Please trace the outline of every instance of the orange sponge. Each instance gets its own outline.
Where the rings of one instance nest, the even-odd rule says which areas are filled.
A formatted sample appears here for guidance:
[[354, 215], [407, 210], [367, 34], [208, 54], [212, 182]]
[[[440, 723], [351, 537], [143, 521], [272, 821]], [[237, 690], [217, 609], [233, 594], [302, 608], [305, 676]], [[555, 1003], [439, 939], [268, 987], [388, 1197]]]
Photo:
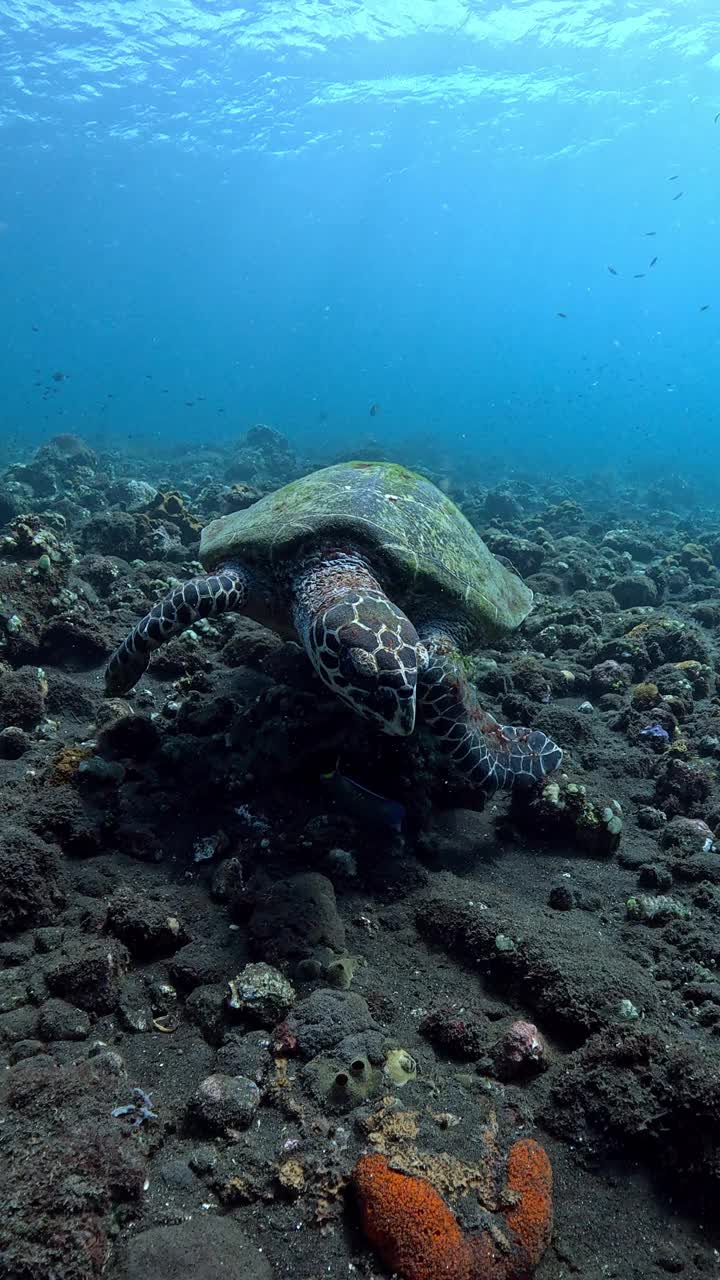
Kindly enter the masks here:
[[365, 1234], [385, 1266], [405, 1280], [473, 1280], [474, 1264], [471, 1247], [450, 1209], [428, 1181], [391, 1170], [386, 1159], [379, 1154], [360, 1157], [355, 1167], [353, 1178]]
[[524, 1280], [532, 1275], [548, 1245], [552, 1228], [552, 1172], [545, 1150], [530, 1138], [514, 1143], [507, 1160], [507, 1190], [513, 1193], [511, 1207], [504, 1211], [508, 1239], [502, 1247], [490, 1233], [473, 1236], [464, 1233], [446, 1202], [426, 1179], [392, 1171], [382, 1155], [363, 1156], [357, 1163], [353, 1177], [365, 1234], [385, 1266], [404, 1280], [500, 1280]]
[[505, 1221], [514, 1237], [518, 1261], [517, 1275], [530, 1274], [537, 1266], [549, 1243], [552, 1227], [552, 1171], [546, 1151], [531, 1138], [515, 1142], [509, 1153], [507, 1165], [507, 1188], [519, 1196], [518, 1202], [505, 1213]]

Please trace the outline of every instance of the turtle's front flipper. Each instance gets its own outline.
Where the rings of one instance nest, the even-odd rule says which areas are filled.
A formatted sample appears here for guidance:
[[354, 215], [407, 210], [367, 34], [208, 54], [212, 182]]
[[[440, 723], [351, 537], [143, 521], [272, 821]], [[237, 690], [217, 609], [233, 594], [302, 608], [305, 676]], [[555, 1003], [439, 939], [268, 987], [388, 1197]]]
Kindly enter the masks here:
[[428, 666], [418, 677], [418, 700], [424, 720], [439, 742], [465, 776], [490, 788], [510, 787], [520, 780], [538, 781], [560, 766], [563, 752], [543, 731], [501, 725], [480, 706], [475, 688], [469, 683], [462, 661], [451, 639], [436, 632], [423, 637], [429, 656]]
[[191, 626], [200, 618], [206, 618], [230, 611], [240, 611], [244, 608], [248, 592], [245, 572], [235, 567], [222, 567], [214, 574], [194, 579], [173, 590], [138, 623], [111, 657], [105, 672], [106, 693], [111, 696], [123, 695], [132, 689], [147, 668], [151, 652]]

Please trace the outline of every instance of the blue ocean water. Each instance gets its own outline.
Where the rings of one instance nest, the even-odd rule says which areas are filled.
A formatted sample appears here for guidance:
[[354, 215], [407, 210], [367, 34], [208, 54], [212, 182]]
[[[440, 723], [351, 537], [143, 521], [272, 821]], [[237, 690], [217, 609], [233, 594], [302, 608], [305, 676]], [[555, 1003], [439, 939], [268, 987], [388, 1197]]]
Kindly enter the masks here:
[[252, 0], [247, 4], [174, 0], [158, 7], [138, 0], [20, 0], [0, 4], [0, 340], [4, 354], [2, 436], [10, 451], [68, 429], [117, 445], [231, 438], [257, 421], [269, 422], [319, 454], [375, 436], [406, 443], [413, 462], [424, 439], [437, 453], [481, 467], [489, 457], [556, 472], [601, 467], [711, 472], [718, 460], [717, 371], [720, 337], [718, 182], [720, 143], [720, 16], [713, 0], [432, 0]]

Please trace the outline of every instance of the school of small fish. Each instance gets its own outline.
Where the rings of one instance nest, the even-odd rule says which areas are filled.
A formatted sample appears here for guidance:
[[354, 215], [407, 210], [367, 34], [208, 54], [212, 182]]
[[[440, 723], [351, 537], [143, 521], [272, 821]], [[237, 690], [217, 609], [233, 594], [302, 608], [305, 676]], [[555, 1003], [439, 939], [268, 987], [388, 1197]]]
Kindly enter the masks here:
[[[615, 266], [608, 264], [607, 269], [609, 274], [616, 277], [621, 274]], [[639, 271], [632, 274], [632, 279], [639, 280], [646, 278], [646, 271]], [[670, 198], [672, 202], [676, 202], [684, 196], [684, 191], [680, 190]], [[655, 267], [659, 260], [659, 256], [655, 255], [648, 264], [648, 269]], [[668, 182], [677, 182], [680, 177], [680, 173], [674, 173], [668, 177]], [[707, 312], [710, 308], [710, 302], [699, 305], [699, 312]], [[569, 313], [562, 311], [557, 311], [556, 316], [565, 320], [569, 318]], [[645, 237], [653, 237], [657, 235], [656, 230], [650, 230], [643, 233]], [[720, 111], [714, 116], [714, 124], [717, 125], [720, 120]]]
[[[60, 370], [55, 370], [47, 382], [39, 380], [33, 385], [42, 388], [42, 397], [45, 401], [58, 390], [58, 385], [66, 381], [70, 375]], [[655, 267], [660, 260], [659, 255], [654, 255], [647, 265], [647, 270], [633, 272], [631, 279], [636, 280], [646, 279], [647, 271]], [[381, 405], [374, 401], [369, 408], [369, 416], [375, 417], [381, 414]], [[206, 397], [198, 395], [195, 400], [184, 400], [185, 408], [193, 408], [196, 403], [204, 401]], [[607, 264], [607, 272], [614, 277], [622, 275], [614, 265]], [[569, 319], [569, 313], [563, 310], [558, 310], [555, 317], [565, 320]], [[707, 302], [699, 305], [699, 311], [704, 313], [710, 310], [711, 304]], [[672, 203], [680, 200], [685, 192], [681, 190], [671, 197]], [[677, 182], [680, 178], [679, 172], [668, 176], [668, 182]], [[651, 238], [657, 235], [656, 229], [643, 232], [644, 237]], [[325, 421], [328, 415], [325, 410], [319, 414], [319, 421]], [[225, 414], [225, 406], [216, 407], [217, 414]], [[716, 126], [720, 120], [720, 111], [713, 117]], [[40, 333], [39, 326], [32, 324], [32, 332]], [[162, 394], [169, 394], [169, 388], [162, 388]], [[114, 399], [113, 393], [107, 392], [107, 399]], [[152, 374], [145, 374], [146, 380], [152, 380]], [[128, 439], [133, 439], [133, 434], [128, 432]], [[58, 412], [62, 414], [64, 410], [59, 408]]]

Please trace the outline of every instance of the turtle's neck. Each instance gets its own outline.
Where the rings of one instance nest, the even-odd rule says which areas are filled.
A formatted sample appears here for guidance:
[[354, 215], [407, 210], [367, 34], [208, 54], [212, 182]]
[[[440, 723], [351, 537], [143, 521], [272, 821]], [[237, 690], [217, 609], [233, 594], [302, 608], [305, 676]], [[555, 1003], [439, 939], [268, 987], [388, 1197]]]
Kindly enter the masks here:
[[383, 590], [360, 554], [336, 549], [331, 549], [311, 556], [298, 564], [292, 583], [292, 608], [294, 624], [299, 636], [304, 640], [313, 618], [333, 605], [340, 603], [352, 592], [362, 595], [370, 591], [383, 594]]

